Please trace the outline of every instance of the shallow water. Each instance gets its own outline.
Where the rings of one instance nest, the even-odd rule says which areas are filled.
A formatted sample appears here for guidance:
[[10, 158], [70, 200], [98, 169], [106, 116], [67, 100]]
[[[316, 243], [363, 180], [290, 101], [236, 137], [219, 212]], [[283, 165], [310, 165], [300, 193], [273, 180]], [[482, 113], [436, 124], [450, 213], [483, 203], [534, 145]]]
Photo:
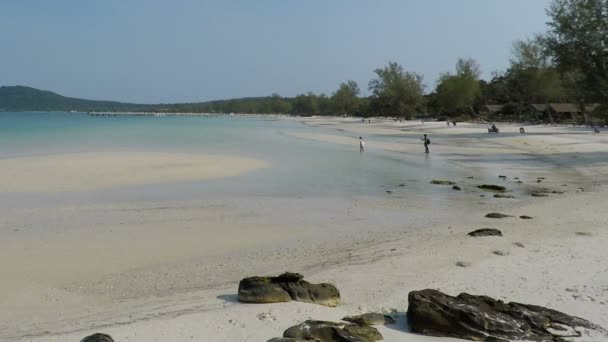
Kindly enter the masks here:
[[235, 155], [260, 159], [268, 163], [270, 167], [241, 176], [216, 180], [126, 187], [76, 193], [50, 194], [0, 194], [0, 203], [9, 203], [56, 202], [110, 201], [181, 200], [244, 196], [302, 197], [349, 196], [359, 195], [404, 197], [423, 195], [438, 195], [445, 192], [428, 185], [429, 180], [437, 178], [462, 178], [464, 171], [453, 168], [438, 156], [410, 155], [373, 151], [359, 154], [357, 137], [353, 137], [353, 146], [326, 143], [292, 137], [289, 133], [301, 131], [348, 135], [330, 128], [312, 128], [292, 120], [282, 120], [227, 117], [204, 118], [196, 117], [92, 117], [82, 113], [0, 113], [0, 158], [80, 152], [113, 151], [148, 151]]

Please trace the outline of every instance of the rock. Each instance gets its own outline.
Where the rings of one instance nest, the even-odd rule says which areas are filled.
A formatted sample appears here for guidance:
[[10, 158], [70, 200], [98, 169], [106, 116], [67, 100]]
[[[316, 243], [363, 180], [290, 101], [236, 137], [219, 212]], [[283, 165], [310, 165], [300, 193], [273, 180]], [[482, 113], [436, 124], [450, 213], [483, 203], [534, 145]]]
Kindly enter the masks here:
[[462, 261], [458, 261], [454, 264], [456, 264], [456, 266], [462, 267], [467, 268], [465, 267], [470, 267], [471, 265], [471, 263], [470, 262]]
[[384, 191], [388, 194], [392, 194], [392, 192], [393, 191], [389, 190]]
[[527, 219], [525, 220], [533, 219], [533, 217], [525, 215], [522, 215], [518, 218], [523, 219]]
[[308, 320], [303, 323], [289, 328], [283, 333], [283, 338], [287, 338], [307, 340], [311, 340], [321, 342], [371, 342], [381, 340], [382, 336], [376, 329], [370, 326], [362, 326], [323, 321]]
[[273, 338], [267, 341], [268, 342], [310, 342], [310, 340], [301, 339], [291, 338]]
[[587, 232], [577, 232], [574, 234], [581, 236], [592, 236], [592, 234]]
[[516, 198], [514, 196], [505, 194], [494, 194], [493, 197], [496, 198], [510, 198], [508, 199]]
[[403, 183], [398, 185], [400, 187], [404, 187], [407, 185]]
[[451, 181], [441, 180], [433, 180], [429, 183], [437, 185], [455, 185], [456, 183]]
[[379, 341], [383, 339], [383, 337], [377, 329], [368, 325], [362, 325], [352, 324], [350, 325], [345, 325], [343, 329], [344, 330], [356, 336], [360, 337], [362, 341]]
[[466, 178], [470, 179], [474, 179], [474, 176], [469, 176]]
[[543, 181], [541, 179], [537, 179], [537, 183], [539, 183]]
[[487, 218], [500, 218], [513, 217], [510, 215], [508, 215], [500, 213], [489, 213], [484, 216]]
[[549, 196], [545, 193], [541, 192], [533, 192], [532, 191], [531, 196], [536, 197], [546, 197]]
[[520, 184], [524, 183], [520, 180], [519, 180], [515, 183]]
[[452, 188], [453, 190], [460, 191], [461, 189], [462, 188], [456, 185], [455, 184]]
[[560, 341], [560, 337], [573, 336], [580, 336], [581, 330], [590, 333], [608, 337], [608, 331], [597, 325], [586, 320], [539, 306], [529, 305], [511, 302], [507, 303], [485, 296], [478, 296], [462, 293], [454, 298], [437, 290], [427, 289], [426, 290], [410, 292], [408, 298], [409, 305], [407, 313], [408, 323], [412, 332], [427, 335], [459, 338], [478, 341], [524, 340], [535, 341]]
[[502, 236], [502, 232], [500, 230], [492, 228], [482, 228], [468, 233], [468, 235], [474, 237], [495, 236]]
[[506, 179], [508, 177], [504, 175], [500, 175], [497, 177], [504, 179]]
[[492, 252], [493, 254], [501, 256], [505, 256], [509, 255], [509, 252], [501, 250], [496, 250]]
[[506, 191], [506, 188], [502, 186], [496, 185], [491, 185], [486, 184], [482, 185], [479, 185], [477, 186], [479, 189], [495, 191]]
[[512, 243], [516, 246], [517, 246], [521, 248], [525, 248], [525, 245], [523, 243], [519, 242], [516, 242]]
[[364, 313], [364, 314], [353, 316], [349, 316], [342, 318], [342, 320], [360, 325], [379, 325], [392, 324], [396, 323], [392, 317], [378, 313]]
[[100, 333], [96, 333], [94, 334], [86, 337], [81, 340], [80, 342], [114, 342], [114, 341], [110, 335]]
[[267, 303], [288, 302], [292, 300], [334, 307], [340, 302], [340, 295], [338, 289], [334, 286], [330, 284], [312, 284], [304, 280], [302, 275], [295, 273], [285, 273], [277, 277], [252, 277], [246, 278], [240, 281], [238, 291], [238, 297], [239, 301], [247, 303]]

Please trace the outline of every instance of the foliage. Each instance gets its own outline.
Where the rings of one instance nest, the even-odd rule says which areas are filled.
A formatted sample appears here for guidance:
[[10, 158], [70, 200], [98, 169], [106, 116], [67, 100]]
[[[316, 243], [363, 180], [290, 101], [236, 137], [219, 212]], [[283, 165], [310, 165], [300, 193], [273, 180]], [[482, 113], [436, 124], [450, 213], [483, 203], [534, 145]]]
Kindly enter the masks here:
[[416, 73], [405, 71], [402, 66], [395, 62], [390, 62], [387, 66], [375, 70], [376, 77], [369, 82], [369, 89], [371, 93], [371, 109], [376, 113], [381, 115], [403, 117], [410, 117], [422, 108], [424, 98], [423, 96], [424, 86], [422, 82], [423, 77]]
[[441, 75], [437, 86], [434, 101], [436, 107], [439, 112], [452, 115], [468, 111], [472, 114], [474, 114], [473, 106], [476, 100], [481, 94], [481, 89], [479, 81], [480, 72], [478, 63], [472, 59], [465, 59], [460, 58], [456, 65], [456, 74], [453, 75], [448, 73]]

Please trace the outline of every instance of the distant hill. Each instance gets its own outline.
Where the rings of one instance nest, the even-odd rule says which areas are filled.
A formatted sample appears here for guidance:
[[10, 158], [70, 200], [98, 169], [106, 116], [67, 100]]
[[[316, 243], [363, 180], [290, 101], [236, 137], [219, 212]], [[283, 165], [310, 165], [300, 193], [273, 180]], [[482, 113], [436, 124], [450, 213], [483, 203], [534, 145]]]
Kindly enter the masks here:
[[211, 101], [207, 102], [193, 103], [159, 104], [140, 104], [109, 101], [98, 101], [67, 97], [51, 92], [24, 86], [1, 86], [0, 91], [0, 111], [73, 111], [84, 112], [99, 111], [122, 112], [126, 111], [139, 112], [147, 111], [154, 112], [172, 112], [235, 113], [288, 113], [291, 109], [294, 98], [283, 98], [276, 95], [269, 97], [257, 97]]
[[7, 111], [81, 111], [85, 112], [92, 111], [140, 111], [156, 106], [108, 101], [99, 101], [82, 99], [66, 97], [49, 91], [45, 91], [25, 86], [2, 86], [0, 89], [0, 109]]

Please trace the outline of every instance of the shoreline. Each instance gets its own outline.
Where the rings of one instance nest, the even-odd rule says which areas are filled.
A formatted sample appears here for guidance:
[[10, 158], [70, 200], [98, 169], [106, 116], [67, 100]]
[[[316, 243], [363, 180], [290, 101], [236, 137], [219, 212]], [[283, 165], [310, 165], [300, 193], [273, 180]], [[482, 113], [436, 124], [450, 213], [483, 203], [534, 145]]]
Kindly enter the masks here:
[[[431, 158], [440, 158], [452, 166], [475, 174], [476, 179], [450, 178], [463, 187], [462, 193], [431, 184], [450, 196], [436, 200], [382, 196], [360, 196], [353, 198], [242, 198], [231, 201], [191, 201], [184, 203], [134, 204], [127, 208], [100, 206], [72, 208], [42, 215], [59, 224], [66, 217], [77, 217], [89, 223], [81, 234], [69, 227], [43, 234], [39, 232], [22, 232], [21, 237], [2, 236], [6, 244], [0, 256], [36, 259], [14, 247], [40, 239], [42, 243], [29, 246], [44, 260], [67, 248], [66, 258], [82, 255], [82, 264], [51, 277], [42, 273], [20, 290], [20, 296], [1, 299], [6, 309], [0, 312], [0, 338], [12, 341], [52, 341], [77, 340], [95, 331], [107, 332], [118, 341], [154, 341], [200, 339], [215, 341], [265, 341], [307, 318], [337, 320], [346, 315], [372, 310], [405, 312], [408, 291], [431, 287], [452, 294], [467, 292], [551, 307], [608, 326], [608, 293], [601, 285], [608, 282], [608, 273], [601, 264], [608, 256], [601, 246], [608, 242], [602, 215], [608, 165], [597, 158], [606, 152], [605, 138], [584, 133], [561, 134], [562, 128], [549, 127], [529, 136], [484, 135], [465, 123], [452, 130], [438, 124], [410, 125], [384, 121], [362, 124], [339, 118], [304, 119], [302, 123], [322, 126], [298, 137], [328, 144], [349, 144], [349, 136], [365, 135], [368, 150], [379, 149], [396, 155], [421, 153], [417, 135], [431, 131]], [[300, 303], [257, 305], [234, 303], [237, 281], [247, 276], [277, 274], [286, 271], [302, 272], [309, 281], [335, 283], [345, 301], [335, 309]], [[516, 191], [516, 199], [495, 199], [475, 188], [480, 178], [500, 178], [483, 173], [487, 165], [498, 163], [509, 179], [503, 184]], [[403, 332], [404, 317], [397, 329], [380, 327], [386, 341], [450, 341], [455, 339], [424, 337]], [[107, 273], [93, 267], [87, 277], [66, 283], [63, 278], [93, 261], [83, 253], [96, 254], [100, 266], [128, 262], [121, 268], [109, 267]], [[500, 228], [506, 236], [502, 238], [468, 238], [465, 233], [485, 226]], [[534, 216], [532, 220], [509, 218], [496, 221], [482, 217], [489, 212]], [[528, 187], [567, 191], [541, 198], [529, 197]], [[201, 225], [223, 230], [223, 235], [210, 235]], [[472, 263], [465, 269], [454, 265], [458, 260]], [[546, 165], [564, 165], [565, 170], [547, 169]], [[78, 246], [93, 235], [97, 241]], [[233, 244], [245, 236], [247, 245]], [[518, 185], [513, 178], [520, 177], [526, 184]], [[503, 256], [494, 254], [495, 249], [508, 252]], [[130, 254], [113, 255], [124, 248]], [[524, 154], [526, 160], [510, 159]], [[547, 178], [538, 185], [535, 177]], [[124, 247], [113, 245], [124, 240]], [[526, 247], [514, 246], [519, 241]]]

